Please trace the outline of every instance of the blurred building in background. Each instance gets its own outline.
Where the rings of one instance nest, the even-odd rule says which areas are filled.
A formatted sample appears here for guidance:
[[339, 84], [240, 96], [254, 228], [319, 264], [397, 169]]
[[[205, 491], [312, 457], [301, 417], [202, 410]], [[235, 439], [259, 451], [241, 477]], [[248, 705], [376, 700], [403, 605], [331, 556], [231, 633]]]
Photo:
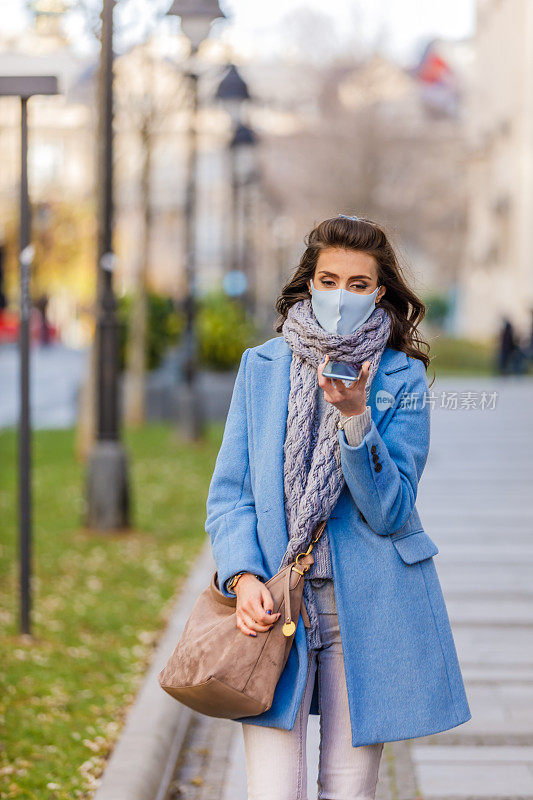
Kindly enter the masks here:
[[[92, 335], [92, 306], [95, 288], [95, 104], [97, 60], [79, 57], [63, 33], [59, 3], [34, 3], [34, 24], [18, 36], [0, 42], [0, 74], [59, 74], [61, 95], [46, 104], [39, 97], [31, 101], [36, 123], [31, 124], [30, 153], [30, 192], [34, 209], [33, 232], [36, 243], [33, 283], [34, 294], [49, 294], [48, 318], [61, 332], [64, 341], [73, 346], [88, 344]], [[184, 243], [187, 136], [190, 114], [185, 84], [183, 54], [166, 52], [155, 36], [115, 57], [116, 211], [117, 286], [120, 293], [134, 289], [141, 266], [140, 239], [146, 204], [150, 210], [148, 283], [153, 290], [180, 300], [183, 291], [185, 258]], [[198, 116], [197, 287], [200, 294], [220, 287], [230, 244], [227, 236], [231, 228], [231, 188], [227, 174], [226, 151], [232, 134], [227, 116], [212, 100], [226, 64], [206, 61], [200, 80], [200, 112]], [[7, 299], [14, 303], [18, 291], [17, 274], [16, 222], [19, 160], [19, 104], [10, 98], [0, 98], [0, 215], [7, 224]], [[256, 188], [249, 186], [245, 230], [250, 250], [257, 250], [262, 228], [270, 223], [260, 209]]]
[[[61, 3], [55, 3], [56, 15], [36, 13], [33, 25], [14, 37], [2, 42], [0, 49], [0, 75], [53, 74], [59, 77], [60, 94], [52, 98], [34, 97], [29, 105], [30, 144], [29, 157], [30, 196], [33, 206], [33, 238], [36, 248], [32, 287], [34, 297], [49, 296], [48, 317], [73, 345], [85, 343], [90, 332], [89, 324], [78, 312], [90, 303], [93, 289], [88, 271], [92, 250], [89, 244], [94, 233], [91, 210], [94, 180], [93, 167], [94, 129], [93, 101], [90, 76], [93, 68], [89, 62], [72, 51], [58, 24]], [[0, 211], [6, 239], [6, 295], [11, 303], [18, 291], [17, 270], [19, 151], [19, 104], [12, 98], [0, 98]]]
[[473, 69], [467, 100], [469, 128], [468, 198], [468, 227], [459, 297], [458, 331], [467, 336], [484, 337], [492, 334], [500, 327], [502, 315], [507, 315], [524, 335], [528, 334], [533, 303], [533, 6], [529, 0], [478, 0]]
[[[263, 107], [257, 111], [257, 127], [262, 127], [261, 165], [265, 192], [286, 222], [280, 229], [289, 231], [293, 242], [282, 269], [285, 279], [297, 263], [303, 236], [316, 221], [341, 211], [365, 215], [383, 223], [399, 248], [401, 259], [415, 276], [418, 291], [452, 293], [459, 279], [466, 229], [465, 120], [460, 89], [467, 73], [470, 56], [470, 42], [431, 41], [416, 67], [409, 70], [377, 53], [360, 61], [355, 58], [323, 67], [288, 63], [246, 65], [243, 71], [250, 85], [262, 99]], [[441, 63], [442, 75], [435, 72], [435, 63]]]
[[[258, 320], [267, 331], [275, 318], [274, 301], [302, 253], [304, 236], [319, 219], [341, 212], [367, 215], [385, 225], [420, 294], [444, 297], [451, 308], [447, 321], [448, 333], [484, 338], [495, 333], [504, 310], [519, 324], [528, 324], [533, 280], [529, 242], [533, 195], [531, 132], [533, 110], [532, 69], [527, 41], [533, 34], [528, 0], [480, 1], [478, 31], [474, 40], [430, 40], [410, 68], [396, 62], [377, 46], [320, 59], [293, 48], [282, 59], [234, 52], [227, 41], [206, 49], [200, 80], [200, 112], [198, 116], [197, 287], [200, 294], [220, 287], [235, 250], [231, 232], [239, 229]], [[70, 345], [89, 342], [95, 282], [94, 182], [96, 61], [80, 55], [64, 33], [60, 0], [39, 0], [33, 3], [34, 23], [12, 40], [0, 40], [0, 73], [51, 72], [60, 75], [61, 97], [31, 100], [36, 111], [30, 139], [30, 189], [35, 208], [35, 291], [49, 295], [49, 315]], [[158, 21], [143, 42], [119, 52], [116, 59], [116, 213], [117, 289], [130, 292], [144, 269], [149, 288], [180, 300], [184, 283], [184, 237], [187, 136], [190, 115], [183, 71], [183, 52], [169, 50]], [[234, 132], [228, 114], [215, 103], [216, 90], [231, 55], [251, 94], [242, 120], [255, 133], [254, 163], [245, 177], [238, 227], [232, 217], [232, 190], [227, 151]], [[13, 243], [18, 173], [18, 104], [0, 99], [0, 210]], [[12, 247], [7, 262], [8, 300], [16, 300], [16, 248]], [[147, 253], [140, 244], [147, 208], [150, 227]], [[290, 24], [303, 27], [293, 41], [307, 41], [305, 21], [293, 16]]]

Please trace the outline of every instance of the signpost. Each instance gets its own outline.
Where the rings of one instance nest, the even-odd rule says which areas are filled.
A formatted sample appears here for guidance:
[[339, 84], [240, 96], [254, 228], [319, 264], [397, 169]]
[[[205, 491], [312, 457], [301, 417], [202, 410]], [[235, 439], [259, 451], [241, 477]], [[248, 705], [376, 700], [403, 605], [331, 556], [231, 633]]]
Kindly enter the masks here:
[[34, 95], [54, 95], [58, 93], [57, 78], [53, 76], [0, 76], [0, 96], [19, 96], [21, 104], [21, 159], [19, 239], [20, 287], [19, 347], [20, 351], [20, 403], [19, 426], [19, 541], [20, 563], [20, 633], [31, 634], [31, 529], [32, 525], [31, 488], [31, 424], [30, 401], [30, 332], [31, 306], [30, 285], [33, 250], [31, 243], [31, 218], [28, 185], [27, 157], [28, 151], [28, 132], [27, 107], [29, 98]]

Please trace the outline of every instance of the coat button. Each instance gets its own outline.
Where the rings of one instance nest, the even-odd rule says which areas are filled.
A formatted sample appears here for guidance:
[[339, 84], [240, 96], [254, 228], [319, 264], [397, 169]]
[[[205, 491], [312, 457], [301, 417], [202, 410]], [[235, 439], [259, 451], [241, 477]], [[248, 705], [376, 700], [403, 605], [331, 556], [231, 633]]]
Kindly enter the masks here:
[[377, 448], [376, 445], [372, 445], [371, 448], [371, 453], [374, 454], [377, 452]]
[[379, 455], [375, 453], [372, 457], [373, 458], [373, 462], [375, 463], [379, 462]]
[[380, 472], [382, 468], [382, 464], [379, 462], [375, 464], [374, 468], [376, 472]]

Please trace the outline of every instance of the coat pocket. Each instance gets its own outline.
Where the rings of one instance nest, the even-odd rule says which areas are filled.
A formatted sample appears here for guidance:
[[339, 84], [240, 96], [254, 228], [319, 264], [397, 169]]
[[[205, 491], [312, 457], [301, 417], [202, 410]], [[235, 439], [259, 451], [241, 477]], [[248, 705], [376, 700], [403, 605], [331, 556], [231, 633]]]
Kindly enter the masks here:
[[413, 564], [436, 555], [439, 551], [437, 546], [429, 536], [422, 530], [418, 530], [396, 539], [392, 539], [393, 545], [404, 563], [409, 564]]

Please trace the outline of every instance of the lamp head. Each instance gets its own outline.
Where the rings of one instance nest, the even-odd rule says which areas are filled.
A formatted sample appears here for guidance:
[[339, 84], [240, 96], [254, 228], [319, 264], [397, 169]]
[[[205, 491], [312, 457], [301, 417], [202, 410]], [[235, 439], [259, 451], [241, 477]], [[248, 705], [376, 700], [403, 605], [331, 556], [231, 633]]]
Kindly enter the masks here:
[[220, 10], [217, 0], [173, 0], [172, 5], [166, 13], [170, 16], [177, 16], [181, 18], [181, 28], [183, 32], [190, 40], [193, 50], [197, 50], [202, 41], [208, 36], [212, 22], [217, 18], [225, 17], [224, 13]]

